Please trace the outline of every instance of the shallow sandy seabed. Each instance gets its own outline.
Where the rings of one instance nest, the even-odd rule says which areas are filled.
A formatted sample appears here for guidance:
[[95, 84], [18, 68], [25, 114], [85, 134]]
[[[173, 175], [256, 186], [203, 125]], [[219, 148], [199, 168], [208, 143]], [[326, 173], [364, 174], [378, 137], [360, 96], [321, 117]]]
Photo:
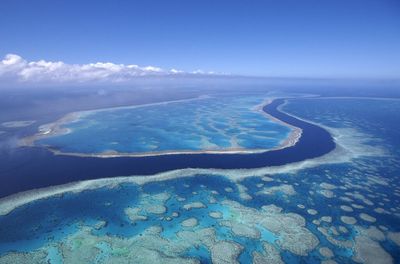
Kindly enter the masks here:
[[[101, 152], [89, 153], [65, 152], [44, 144], [42, 147], [46, 147], [55, 154], [60, 155], [66, 155], [82, 157], [97, 157], [102, 158], [125, 157], [140, 157], [179, 154], [193, 154], [198, 153], [221, 154], [252, 154], [281, 149], [295, 145], [300, 139], [302, 132], [300, 128], [291, 125], [274, 117], [263, 111], [264, 106], [270, 104], [275, 98], [264, 99], [262, 103], [246, 110], [258, 113], [265, 117], [268, 122], [274, 122], [290, 129], [290, 133], [286, 139], [281, 141], [280, 143], [273, 147], [248, 148], [238, 145], [237, 135], [233, 135], [231, 139], [231, 147], [223, 147], [210, 143], [212, 138], [208, 139], [202, 138], [208, 143], [199, 150], [184, 149], [178, 150], [160, 150], [154, 151], [152, 150], [140, 152], [120, 152], [113, 150], [108, 150]], [[20, 140], [20, 145], [25, 146], [34, 146], [36, 141], [50, 137], [60, 136], [74, 132], [69, 128], [65, 128], [65, 124], [76, 122], [83, 117], [100, 112], [122, 109], [133, 109], [157, 105], [164, 105], [172, 103], [192, 101], [205, 99], [211, 97], [205, 96], [201, 96], [196, 98], [182, 100], [170, 101], [159, 103], [121, 107], [109, 108], [69, 113], [60, 119], [54, 122], [40, 126], [38, 133]], [[252, 134], [254, 128], [248, 129]], [[213, 126], [214, 129], [221, 131]], [[270, 138], [265, 136], [265, 139]], [[254, 137], [258, 137], [256, 134]]]
[[321, 261], [321, 264], [337, 264], [337, 262], [333, 260], [325, 260]]
[[182, 207], [186, 210], [196, 209], [201, 208], [206, 208], [206, 204], [205, 206], [202, 202], [194, 202], [186, 204]]
[[319, 250], [320, 254], [325, 257], [328, 258], [332, 258], [334, 255], [331, 249], [330, 249], [326, 247], [321, 247]]
[[[323, 164], [348, 162], [355, 158], [366, 156], [382, 156], [386, 155], [384, 149], [374, 146], [370, 146], [364, 143], [369, 141], [370, 137], [353, 129], [345, 128], [331, 128], [314, 123], [328, 130], [333, 135], [336, 145], [336, 150], [321, 157], [304, 161], [281, 166], [260, 168], [256, 169], [237, 169], [233, 170], [213, 169], [183, 169], [161, 173], [151, 176], [117, 177], [110, 179], [101, 179], [79, 182], [24, 192], [1, 199], [0, 200], [0, 215], [6, 214], [15, 208], [35, 200], [45, 198], [66, 192], [79, 192], [88, 189], [92, 189], [115, 185], [125, 182], [131, 182], [142, 185], [148, 182], [167, 180], [182, 177], [190, 177], [197, 176], [201, 174], [223, 176], [237, 182], [248, 177], [260, 176], [269, 181], [271, 178], [265, 175], [270, 175], [278, 173], [287, 173], [294, 174], [300, 170], [317, 166]], [[332, 188], [328, 185], [322, 185], [326, 188]], [[302, 119], [305, 121], [312, 123], [312, 122]]]
[[31, 120], [27, 120], [23, 121], [12, 121], [4, 122], [1, 124], [3, 127], [10, 128], [17, 128], [26, 127], [31, 125], [35, 123], [37, 121]]
[[[48, 257], [48, 251], [55, 247], [66, 259], [66, 263], [73, 263], [78, 260], [71, 252], [77, 252], [83, 262], [90, 263], [89, 259], [100, 254], [105, 244], [108, 249], [106, 256], [114, 263], [122, 263], [130, 258], [142, 263], [156, 261], [164, 263], [198, 263], [197, 260], [182, 256], [190, 247], [205, 246], [209, 251], [215, 263], [238, 263], [237, 257], [244, 250], [243, 246], [236, 242], [217, 239], [215, 228], [206, 228], [196, 225], [194, 231], [188, 230], [179, 231], [176, 235], [184, 241], [169, 240], [162, 237], [160, 227], [153, 226], [144, 232], [141, 237], [123, 238], [104, 236], [98, 237], [90, 234], [90, 227], [84, 227], [75, 234], [69, 236], [60, 244], [50, 245], [30, 253], [10, 253], [0, 257], [0, 263], [25, 263], [25, 259], [32, 263], [43, 263]], [[274, 242], [269, 241], [263, 243], [264, 252], [252, 252], [253, 263], [283, 263], [278, 251], [285, 250], [301, 256], [307, 256], [309, 252], [317, 248], [319, 242], [317, 238], [305, 225], [305, 219], [298, 214], [282, 212], [282, 209], [273, 205], [264, 206], [259, 210], [245, 206], [235, 201], [225, 200], [221, 204], [227, 208], [227, 213], [215, 212], [215, 216], [224, 217], [216, 219], [220, 225], [229, 228], [233, 235], [253, 239], [259, 239], [261, 233], [267, 231], [272, 233], [275, 237]], [[183, 177], [189, 177], [205, 175], [213, 175], [224, 176], [235, 182], [241, 195], [246, 195], [247, 188], [239, 182], [249, 177], [268, 177], [267, 181], [276, 180], [282, 182], [279, 177], [275, 178], [275, 173], [293, 173], [299, 169], [312, 167], [332, 162], [332, 158], [340, 157], [342, 161], [348, 161], [355, 157], [360, 157], [360, 153], [347, 151], [339, 145], [335, 151], [320, 158], [298, 164], [250, 170], [204, 170], [188, 169], [158, 174], [153, 176], [125, 177], [81, 182], [47, 189], [43, 192], [39, 190], [35, 199], [45, 198], [66, 192], [76, 192], [103, 187], [115, 187], [122, 183], [129, 182], [141, 185], [154, 181], [161, 181]], [[346, 226], [324, 226], [332, 222], [332, 217], [322, 216], [318, 230], [334, 245], [351, 250], [354, 254], [352, 259], [357, 262], [370, 263], [389, 263], [393, 262], [392, 258], [379, 243], [385, 239], [385, 234], [375, 227], [365, 228], [354, 226], [358, 220], [351, 216], [342, 216], [341, 220], [347, 224]], [[125, 209], [125, 213], [132, 222], [145, 220], [147, 214], [165, 214], [167, 209], [165, 203], [172, 196], [165, 192], [156, 195], [142, 194], [139, 204]], [[35, 200], [27, 196], [36, 192], [30, 192], [15, 196], [15, 200], [7, 198], [0, 202], [1, 213], [7, 213], [17, 206]], [[369, 198], [375, 201], [380, 198], [376, 196], [364, 195], [354, 192], [346, 192], [350, 202], [362, 202], [368, 205], [374, 204]], [[339, 232], [348, 233], [347, 226], [350, 231], [357, 230], [357, 234], [353, 239], [345, 240], [338, 238]], [[191, 202], [180, 206], [188, 210], [207, 207], [202, 202]], [[132, 243], [143, 244], [142, 254], [134, 255], [130, 248]], [[388, 232], [387, 237], [399, 246], [399, 233]], [[335, 186], [329, 183], [323, 183], [318, 186], [325, 190], [333, 190]], [[367, 184], [375, 184], [379, 181], [384, 186], [386, 181], [375, 179]], [[367, 221], [373, 219], [367, 217], [365, 213], [360, 213], [360, 218]], [[329, 257], [325, 249], [319, 248], [320, 253]], [[353, 208], [364, 209], [362, 205], [352, 204]], [[94, 229], [101, 229], [104, 223], [94, 226]], [[354, 184], [353, 188], [366, 188]], [[288, 184], [280, 184], [278, 189], [285, 185], [294, 187]], [[324, 260], [326, 264], [334, 260]], [[272, 187], [263, 187], [269, 191]], [[292, 189], [284, 186], [283, 190]], [[224, 254], [219, 253], [223, 250]]]
[[320, 184], [320, 187], [323, 189], [332, 190], [338, 188], [334, 185], [329, 183], [324, 182]]
[[78, 192], [110, 186], [116, 186], [122, 183], [133, 183], [141, 185], [151, 182], [162, 181], [180, 178], [199, 176], [203, 175], [218, 176], [223, 176], [235, 182], [238, 182], [249, 177], [262, 177], [265, 181], [269, 181], [273, 180], [272, 175], [280, 173], [286, 173], [294, 175], [300, 170], [315, 167], [324, 164], [333, 164], [349, 162], [355, 158], [373, 156], [386, 156], [385, 152], [382, 148], [370, 146], [364, 143], [371, 139], [369, 136], [347, 128], [334, 129], [322, 126], [332, 134], [335, 140], [336, 146], [335, 150], [321, 157], [316, 158], [280, 166], [276, 166], [251, 169], [232, 169], [228, 170], [222, 169], [183, 169], [159, 173], [154, 175], [121, 177], [117, 177], [105, 179], [88, 180], [23, 192], [0, 199], [0, 215], [6, 214], [18, 207], [27, 203], [40, 199], [46, 198], [68, 192]]
[[392, 257], [380, 246], [379, 241], [386, 239], [383, 233], [374, 227], [367, 229], [362, 228], [358, 226], [358, 230], [360, 233], [360, 235], [355, 237], [355, 243], [354, 248], [355, 254], [353, 260], [360, 263], [372, 264], [389, 263], [393, 263]]
[[282, 260], [280, 255], [278, 251], [274, 246], [264, 242], [263, 245], [264, 252], [262, 253], [257, 252], [253, 252], [253, 264], [266, 264], [264, 263], [273, 264], [281, 264], [285, 263]]
[[314, 209], [308, 209], [307, 212], [308, 214], [313, 215], [317, 215], [318, 213], [318, 211]]
[[319, 241], [305, 226], [305, 219], [298, 214], [290, 213], [281, 213], [282, 209], [273, 205], [263, 206], [261, 211], [251, 208], [246, 207], [235, 201], [225, 200], [221, 204], [228, 207], [231, 214], [223, 220], [231, 221], [232, 229], [235, 224], [232, 222], [237, 222], [248, 227], [245, 231], [249, 231], [260, 226], [276, 235], [276, 242], [282, 249], [287, 250], [297, 255], [305, 256], [318, 245]]
[[353, 225], [357, 223], [357, 222], [356, 218], [355, 218], [351, 216], [341, 216], [340, 218], [342, 222], [349, 225]]
[[254, 239], [258, 239], [262, 236], [259, 230], [252, 226], [240, 223], [241, 222], [235, 221], [223, 220], [218, 223], [222, 226], [229, 227], [234, 235], [239, 236], [241, 236]]
[[400, 232], [389, 232], [388, 237], [391, 240], [400, 247]]
[[331, 223], [332, 221], [332, 217], [330, 216], [322, 216], [321, 219], [321, 221], [328, 222], [326, 223]]
[[251, 200], [254, 198], [251, 196], [247, 193], [248, 189], [243, 185], [239, 183], [236, 183], [236, 185], [238, 189], [240, 198], [244, 200]]
[[359, 217], [365, 221], [370, 222], [376, 222], [376, 218], [369, 215], [365, 213], [362, 213], [358, 216], [361, 216]]
[[[49, 257], [51, 249], [55, 248], [56, 252], [63, 257], [64, 263], [90, 263], [94, 259], [103, 258], [104, 262], [111, 263], [120, 263], [132, 261], [136, 263], [149, 263], [155, 261], [162, 263], [199, 263], [195, 259], [184, 257], [190, 248], [203, 246], [208, 249], [213, 263], [238, 263], [237, 257], [244, 250], [244, 246], [232, 240], [222, 240], [217, 238], [216, 229], [212, 227], [203, 227], [197, 218], [191, 217], [180, 222], [184, 229], [176, 231], [176, 237], [168, 239], [162, 236], [162, 228], [158, 226], [151, 226], [141, 233], [128, 238], [106, 235], [93, 235], [92, 231], [103, 228], [107, 223], [97, 222], [93, 227], [83, 226], [77, 231], [69, 235], [60, 242], [45, 246], [29, 253], [9, 253], [0, 257], [0, 263], [19, 263], [25, 259], [30, 259], [32, 263], [43, 263], [45, 259]], [[286, 250], [301, 256], [307, 256], [309, 252], [316, 248], [319, 242], [317, 238], [305, 226], [305, 219], [299, 215], [292, 213], [283, 213], [281, 208], [273, 205], [263, 206], [261, 210], [244, 206], [235, 201], [225, 199], [221, 203], [227, 214], [213, 212], [220, 218], [216, 219], [219, 225], [229, 228], [234, 236], [252, 239], [263, 242], [264, 252], [252, 252], [255, 263], [261, 263], [262, 260], [269, 260], [273, 263], [282, 263], [279, 250]], [[155, 213], [148, 210], [148, 206], [164, 206], [170, 195], [163, 193], [153, 195], [141, 194], [138, 207], [127, 207], [124, 212], [133, 223], [147, 220], [147, 213]], [[275, 237], [273, 241], [265, 242], [261, 236], [263, 232], [270, 233]], [[188, 210], [196, 208], [204, 208], [203, 204], [199, 202], [189, 203]]]
[[352, 207], [345, 205], [341, 205], [340, 207], [343, 211], [348, 212], [353, 212], [354, 211]]
[[211, 217], [217, 219], [222, 218], [223, 214], [220, 212], [215, 211], [211, 211], [209, 214]]
[[184, 227], [194, 227], [198, 225], [198, 220], [196, 218], [192, 217], [193, 218], [189, 218], [181, 222], [181, 225]]
[[327, 198], [333, 198], [335, 196], [333, 191], [324, 189], [322, 190], [321, 190], [318, 192]]
[[133, 208], [129, 207], [125, 209], [125, 213], [128, 217], [131, 222], [134, 223], [138, 221], [143, 221], [147, 220], [147, 216], [143, 215], [142, 215], [139, 213], [143, 210], [140, 208], [136, 208], [138, 207]]
[[[105, 236], [93, 236], [89, 227], [84, 227], [74, 234], [69, 236], [61, 243], [55, 245], [59, 253], [62, 255], [64, 263], [92, 263], [96, 257], [103, 257], [103, 263], [175, 263], [199, 263], [199, 261], [188, 258], [178, 257], [187, 249], [189, 245], [174, 243], [160, 237], [161, 228], [155, 227], [151, 227], [144, 231], [142, 235], [126, 239], [117, 237]], [[48, 247], [44, 247], [31, 253], [10, 253], [0, 258], [0, 263], [46, 263]], [[26, 259], [30, 260], [27, 262], [22, 262]]]
[[317, 229], [321, 234], [325, 236], [328, 241], [332, 244], [338, 247], [343, 248], [351, 249], [353, 246], [353, 242], [349, 240], [346, 240], [338, 239], [329, 231], [331, 230], [326, 227], [319, 226]]
[[258, 195], [274, 195], [277, 193], [282, 193], [289, 196], [291, 195], [295, 195], [296, 193], [296, 192], [292, 185], [286, 184], [282, 184], [282, 185], [270, 187], [265, 187], [260, 191], [255, 194]]

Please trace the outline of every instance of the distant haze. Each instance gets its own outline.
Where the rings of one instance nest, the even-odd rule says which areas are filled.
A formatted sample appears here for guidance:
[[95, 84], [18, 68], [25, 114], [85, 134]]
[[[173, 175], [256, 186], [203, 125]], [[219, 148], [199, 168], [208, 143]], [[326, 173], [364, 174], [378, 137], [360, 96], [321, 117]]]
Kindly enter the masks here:
[[[33, 1], [13, 0], [2, 0], [0, 4], [0, 34], [1, 38], [0, 53], [1, 59], [8, 54], [16, 54], [32, 65], [17, 73], [22, 80], [92, 81], [102, 78], [118, 81], [148, 74], [172, 74], [181, 71], [185, 73], [206, 73], [211, 72], [250, 76], [318, 78], [400, 78], [400, 2], [396, 0], [347, 0], [325, 1], [318, 0], [240, 1], [224, 0], [182, 1], [178, 0], [162, 1], [151, 0], [145, 1], [84, 1], [72, 0], [64, 1], [42, 0]], [[7, 61], [19, 59], [8, 57]]]

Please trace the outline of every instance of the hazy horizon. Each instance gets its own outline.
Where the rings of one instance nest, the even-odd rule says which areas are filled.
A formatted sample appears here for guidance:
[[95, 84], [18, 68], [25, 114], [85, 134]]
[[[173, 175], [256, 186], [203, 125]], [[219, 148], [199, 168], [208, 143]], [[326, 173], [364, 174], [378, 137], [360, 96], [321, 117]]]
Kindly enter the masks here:
[[[19, 67], [19, 75], [26, 80], [77, 77], [76, 68], [92, 74], [95, 69], [97, 78], [109, 76], [111, 72], [115, 78], [145, 74], [224, 74], [246, 76], [311, 78], [392, 79], [400, 77], [400, 3], [394, 0], [360, 0], [323, 2], [314, 0], [300, 1], [256, 1], [244, 3], [228, 1], [212, 1], [190, 2], [172, 1], [165, 2], [155, 1], [136, 2], [120, 1], [117, 6], [107, 1], [72, 1], [58, 2], [43, 0], [33, 2], [20, 0], [14, 1], [1, 1], [0, 34], [4, 38], [0, 47], [0, 56], [3, 60], [0, 66], [0, 79]], [[11, 71], [9, 66], [17, 62], [26, 62], [26, 66], [16, 65]]]

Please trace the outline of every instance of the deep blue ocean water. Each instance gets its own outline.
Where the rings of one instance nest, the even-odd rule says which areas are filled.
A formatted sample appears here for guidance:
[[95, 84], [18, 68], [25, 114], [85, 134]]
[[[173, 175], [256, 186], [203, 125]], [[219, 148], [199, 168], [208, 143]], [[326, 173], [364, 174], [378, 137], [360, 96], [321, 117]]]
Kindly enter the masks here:
[[[165, 171], [187, 168], [213, 168], [230, 169], [253, 168], [282, 165], [320, 156], [334, 149], [334, 143], [330, 134], [320, 127], [298, 119], [276, 109], [286, 101], [278, 99], [263, 108], [263, 110], [278, 118], [303, 130], [301, 138], [297, 144], [288, 148], [273, 150], [267, 152], [250, 154], [231, 154], [227, 155], [215, 154], [178, 154], [142, 157], [95, 158], [54, 155], [48, 150], [44, 148], [17, 148], [11, 154], [7, 153], [0, 161], [2, 178], [7, 181], [8, 186], [0, 186], [0, 197], [23, 191], [77, 181], [109, 177], [133, 175], [149, 175]], [[35, 179], [31, 177], [32, 171], [36, 171], [40, 168], [40, 173], [35, 175]]]
[[[377, 242], [392, 257], [394, 262], [400, 262], [399, 246], [386, 237], [389, 232], [400, 232], [400, 188], [399, 184], [400, 168], [400, 142], [399, 138], [400, 120], [400, 100], [328, 99], [297, 99], [282, 107], [284, 111], [302, 118], [327, 126], [344, 138], [343, 145], [353, 151], [352, 158], [345, 162], [331, 163], [329, 157], [310, 168], [299, 170], [268, 174], [272, 181], [266, 181], [259, 177], [248, 177], [239, 183], [247, 188], [252, 200], [242, 199], [237, 185], [221, 172], [219, 176], [202, 175], [159, 182], [148, 183], [142, 186], [131, 184], [122, 184], [112, 188], [105, 188], [85, 191], [77, 194], [71, 193], [34, 202], [16, 209], [7, 215], [0, 217], [0, 255], [10, 251], [27, 252], [43, 248], [50, 244], [57, 248], [60, 242], [68, 240], [70, 236], [85, 226], [93, 226], [99, 221], [105, 221], [106, 225], [91, 231], [94, 236], [127, 239], [131, 237], [140, 236], [145, 229], [151, 226], [161, 226], [163, 230], [160, 235], [176, 244], [179, 239], [175, 233], [183, 229], [180, 225], [182, 220], [193, 217], [198, 220], [198, 224], [193, 230], [211, 227], [215, 229], [217, 239], [234, 241], [244, 246], [244, 250], [239, 256], [240, 263], [251, 263], [252, 251], [262, 252], [262, 246], [259, 239], [253, 239], [235, 235], [229, 228], [220, 226], [218, 220], [209, 216], [209, 212], [214, 211], [222, 212], [224, 218], [230, 219], [233, 208], [221, 202], [226, 201], [235, 201], [248, 208], [259, 210], [264, 205], [274, 205], [283, 208], [283, 213], [292, 213], [302, 216], [306, 222], [305, 227], [319, 239], [319, 245], [311, 250], [307, 256], [299, 256], [290, 251], [281, 249], [277, 242], [279, 235], [262, 229], [262, 238], [277, 248], [283, 261], [290, 263], [306, 262], [315, 263], [328, 259], [320, 254], [319, 248], [328, 247], [334, 252], [332, 259], [339, 263], [353, 263], [352, 257], [356, 254], [354, 248], [345, 248], [334, 245], [317, 228], [328, 228], [331, 236], [337, 240], [354, 242], [360, 234], [360, 228], [376, 227], [385, 235], [385, 239]], [[124, 211], [128, 207], [136, 206], [147, 199], [143, 194], [150, 194], [150, 197], [160, 193], [170, 194], [169, 200], [156, 202], [165, 205], [167, 209], [162, 215], [149, 213], [146, 221], [131, 222]], [[197, 257], [204, 263], [210, 263], [210, 252], [205, 246], [191, 247], [181, 255]], [[278, 187], [283, 185], [290, 185], [294, 190], [295, 194], [289, 194], [281, 189], [271, 194], [257, 194], [264, 188]], [[181, 208], [191, 202], [201, 202], [208, 207], [189, 210]], [[329, 198], [323, 195], [323, 183], [328, 183], [332, 186], [333, 197]], [[343, 215], [353, 217], [357, 220], [356, 224], [345, 224], [340, 220]], [[364, 213], [376, 219], [374, 223], [360, 218], [360, 213]], [[102, 249], [105, 259], [113, 255], [112, 250]], [[332, 216], [332, 223], [320, 221], [321, 216]], [[339, 207], [343, 205], [351, 207], [353, 212], [347, 212]], [[347, 233], [332, 231], [345, 226]], [[317, 211], [315, 215], [307, 213], [307, 209], [313, 209]], [[210, 203], [210, 195], [216, 199], [216, 203]], [[377, 207], [383, 209], [385, 213], [376, 212]], [[172, 212], [178, 212], [178, 217], [172, 217]], [[241, 174], [240, 170], [233, 173]], [[308, 146], [317, 148], [322, 146]]]

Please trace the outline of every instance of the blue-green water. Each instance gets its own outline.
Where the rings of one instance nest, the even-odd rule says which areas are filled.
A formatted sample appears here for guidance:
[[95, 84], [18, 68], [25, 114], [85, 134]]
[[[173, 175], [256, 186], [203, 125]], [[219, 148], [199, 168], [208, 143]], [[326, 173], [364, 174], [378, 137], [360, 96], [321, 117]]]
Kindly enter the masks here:
[[[400, 251], [395, 239], [400, 231], [400, 164], [399, 139], [400, 101], [341, 99], [308, 99], [293, 101], [284, 107], [285, 111], [332, 128], [338, 144], [342, 149], [339, 156], [332, 154], [318, 160], [311, 167], [282, 169], [275, 172], [251, 173], [239, 170], [204, 173], [193, 176], [140, 185], [129, 183], [76, 193], [67, 193], [61, 196], [40, 200], [21, 207], [0, 218], [0, 263], [10, 256], [16, 259], [23, 259], [21, 254], [8, 252], [28, 252], [30, 259], [50, 259], [50, 263], [59, 263], [62, 255], [64, 263], [74, 263], [73, 257], [79, 256], [83, 263], [110, 263], [121, 257], [126, 260], [135, 259], [139, 262], [140, 252], [145, 252], [147, 257], [162, 254], [177, 263], [182, 259], [193, 258], [205, 263], [211, 263], [213, 247], [221, 240], [243, 246], [238, 252], [238, 261], [251, 264], [256, 251], [264, 255], [263, 242], [273, 247], [282, 261], [289, 263], [307, 262], [316, 263], [329, 259], [341, 263], [352, 263], [361, 258], [372, 263], [400, 262]], [[139, 208], [146, 219], [132, 221], [127, 213], [126, 208]], [[207, 228], [212, 229], [215, 235], [206, 236], [199, 242], [194, 238]], [[182, 227], [180, 222], [190, 218], [197, 218], [197, 225], [190, 227]], [[304, 219], [304, 227], [293, 220], [282, 226], [278, 225], [288, 217]], [[246, 226], [247, 232], [241, 233], [226, 224]], [[287, 240], [288, 234], [301, 234], [302, 240]], [[277, 213], [261, 207], [272, 205], [283, 209]], [[251, 222], [259, 216], [269, 220], [268, 224]], [[160, 232], [148, 234], [149, 227], [162, 227]], [[183, 240], [183, 231], [191, 232], [192, 240]], [[343, 222], [343, 216], [353, 217], [356, 223]], [[327, 247], [333, 252], [331, 256], [321, 254]], [[212, 217], [210, 212], [220, 212], [221, 219]], [[244, 175], [250, 176], [236, 182], [231, 179]], [[192, 202], [204, 205], [186, 209]], [[311, 243], [313, 236], [318, 239], [318, 244]], [[259, 237], [251, 237], [252, 232], [259, 233]]]
[[259, 96], [227, 97], [215, 97], [193, 100], [138, 107], [116, 108], [79, 113], [80, 118], [74, 121], [62, 125], [62, 127], [70, 129], [71, 133], [39, 139], [36, 144], [40, 146], [46, 145], [63, 152], [72, 153], [97, 154], [107, 152], [132, 153], [178, 151], [224, 150], [235, 149], [270, 149], [278, 146], [289, 136], [290, 128], [269, 119], [259, 111], [253, 109], [258, 105], [262, 104], [265, 97]]

